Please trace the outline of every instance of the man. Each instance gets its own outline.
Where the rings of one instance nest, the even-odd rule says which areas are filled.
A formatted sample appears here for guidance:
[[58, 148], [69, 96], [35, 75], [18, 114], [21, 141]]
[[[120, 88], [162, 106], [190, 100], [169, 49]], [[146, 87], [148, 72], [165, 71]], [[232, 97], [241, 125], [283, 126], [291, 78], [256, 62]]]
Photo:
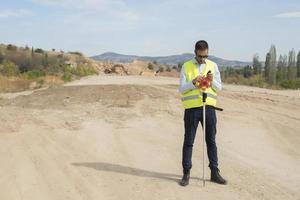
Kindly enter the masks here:
[[206, 130], [205, 137], [207, 148], [207, 152], [209, 160], [209, 167], [211, 171], [211, 181], [221, 184], [225, 184], [228, 182], [219, 174], [218, 163], [217, 148], [215, 140], [216, 134], [216, 122], [217, 124], [216, 113], [214, 107], [216, 104], [217, 91], [222, 89], [220, 74], [217, 64], [208, 59], [208, 42], [201, 40], [195, 44], [195, 51], [194, 49], [195, 56], [194, 58], [184, 63], [181, 70], [180, 79], [180, 85], [179, 90], [181, 94], [183, 105], [185, 109], [184, 114], [184, 123], [185, 131], [182, 155], [183, 176], [180, 182], [180, 185], [185, 186], [189, 184], [190, 170], [192, 167], [192, 153], [194, 141], [198, 125], [200, 120], [202, 127], [203, 125], [203, 109], [202, 94], [200, 90], [196, 85], [201, 84], [206, 76], [211, 82], [211, 86], [205, 92], [207, 93], [206, 104]]

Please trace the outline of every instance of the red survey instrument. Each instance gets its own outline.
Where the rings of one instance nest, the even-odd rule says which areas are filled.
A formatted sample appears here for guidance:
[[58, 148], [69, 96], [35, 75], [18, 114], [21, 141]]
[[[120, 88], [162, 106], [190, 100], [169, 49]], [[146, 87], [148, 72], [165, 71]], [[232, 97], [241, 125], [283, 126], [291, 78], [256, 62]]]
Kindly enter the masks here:
[[[212, 83], [211, 84], [211, 79], [210, 79], [206, 76], [204, 77], [202, 77], [202, 79], [200, 81], [196, 82], [196, 86], [203, 92], [208, 88], [211, 87]], [[207, 75], [212, 72], [210, 71], [207, 73]]]

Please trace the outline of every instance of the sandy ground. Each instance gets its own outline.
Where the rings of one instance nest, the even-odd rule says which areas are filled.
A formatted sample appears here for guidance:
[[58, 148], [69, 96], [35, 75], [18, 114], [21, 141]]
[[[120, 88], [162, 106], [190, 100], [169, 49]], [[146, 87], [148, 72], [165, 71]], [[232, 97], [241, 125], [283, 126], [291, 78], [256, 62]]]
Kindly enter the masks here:
[[[181, 155], [184, 131], [183, 124], [183, 109], [181, 105], [177, 78], [129, 76], [90, 76], [63, 86], [29, 92], [10, 94], [0, 94], [0, 200], [74, 200], [81, 199], [88, 200], [101, 199], [105, 200], [124, 199], [138, 200], [195, 199], [300, 199], [300, 91], [274, 91], [244, 86], [224, 85], [224, 89], [219, 94], [218, 106], [223, 107], [225, 111], [217, 113], [218, 121], [217, 141], [221, 174], [230, 181], [227, 186], [218, 185], [207, 181], [205, 189], [202, 185], [202, 133], [199, 125], [194, 147], [193, 158], [192, 178], [188, 187], [182, 187], [177, 184], [181, 177]], [[207, 172], [206, 179], [210, 178]]]

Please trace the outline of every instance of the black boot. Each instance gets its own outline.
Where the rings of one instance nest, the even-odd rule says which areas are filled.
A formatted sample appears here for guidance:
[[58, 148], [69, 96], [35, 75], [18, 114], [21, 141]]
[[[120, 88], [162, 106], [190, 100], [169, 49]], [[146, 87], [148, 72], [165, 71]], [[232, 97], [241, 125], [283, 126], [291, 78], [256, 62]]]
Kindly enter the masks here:
[[190, 172], [190, 170], [185, 170], [184, 168], [183, 172], [183, 176], [180, 182], [178, 183], [182, 186], [185, 186], [189, 184]]
[[218, 173], [220, 172], [218, 168], [216, 167], [212, 167], [211, 170], [211, 181], [217, 183], [226, 185], [224, 184], [227, 184], [227, 181]]

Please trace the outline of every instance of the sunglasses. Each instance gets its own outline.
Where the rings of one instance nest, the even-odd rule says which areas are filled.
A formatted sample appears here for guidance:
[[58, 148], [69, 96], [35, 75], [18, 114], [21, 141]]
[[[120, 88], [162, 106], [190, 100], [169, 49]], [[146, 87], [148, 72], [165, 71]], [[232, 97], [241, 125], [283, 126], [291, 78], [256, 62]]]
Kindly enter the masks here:
[[208, 55], [200, 56], [202, 55], [197, 55], [197, 57], [201, 59], [206, 58], [208, 58]]

